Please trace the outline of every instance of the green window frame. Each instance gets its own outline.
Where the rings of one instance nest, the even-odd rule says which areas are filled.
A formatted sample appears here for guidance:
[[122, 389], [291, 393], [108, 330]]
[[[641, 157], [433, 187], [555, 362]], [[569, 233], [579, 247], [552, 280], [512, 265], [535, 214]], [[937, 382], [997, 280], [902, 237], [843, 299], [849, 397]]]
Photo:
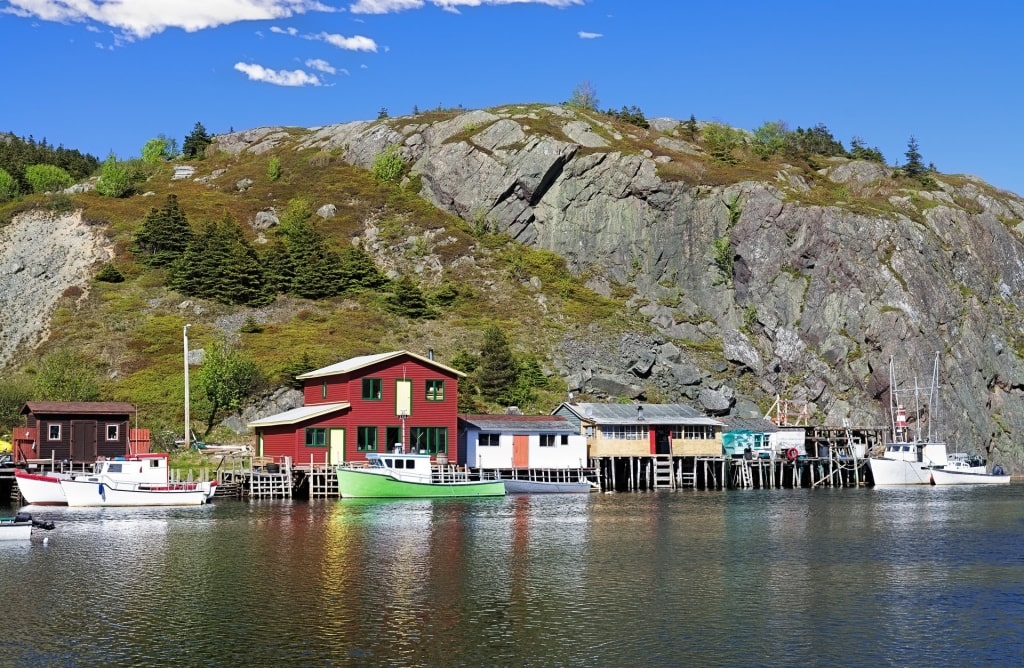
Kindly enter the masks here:
[[315, 428], [305, 428], [305, 447], [327, 447], [327, 429], [322, 427]]
[[362, 378], [362, 399], [376, 401], [382, 399], [382, 378]]
[[448, 427], [411, 427], [410, 432], [411, 452], [415, 453], [440, 454], [448, 452]]
[[425, 396], [427, 401], [444, 401], [444, 380], [440, 379], [429, 379], [425, 381]]
[[378, 450], [378, 428], [375, 426], [359, 426], [357, 429], [357, 451], [366, 452], [374, 452]]

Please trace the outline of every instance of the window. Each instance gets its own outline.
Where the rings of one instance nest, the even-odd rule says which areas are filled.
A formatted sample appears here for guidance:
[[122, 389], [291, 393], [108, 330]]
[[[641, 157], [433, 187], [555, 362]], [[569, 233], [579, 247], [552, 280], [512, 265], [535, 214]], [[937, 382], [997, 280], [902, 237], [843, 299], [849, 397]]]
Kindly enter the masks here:
[[119, 429], [118, 425], [114, 424], [107, 424], [106, 427], [106, 441], [117, 441]]
[[499, 446], [499, 439], [500, 435], [497, 433], [482, 433], [479, 435], [478, 444], [480, 446]]
[[555, 447], [555, 434], [541, 434], [540, 437], [540, 443], [539, 443], [541, 447]]
[[328, 395], [328, 385], [326, 380], [322, 382], [321, 389], [321, 398], [326, 399]]
[[305, 447], [326, 447], [326, 428], [306, 428], [305, 433]]
[[357, 429], [357, 450], [365, 452], [368, 451], [376, 451], [378, 444], [378, 430], [376, 426], [359, 426]]
[[446, 453], [448, 451], [447, 446], [448, 427], [414, 427], [410, 429], [411, 451], [430, 454]]
[[54, 441], [56, 440], [60, 440], [61, 436], [61, 426], [58, 424], [48, 424], [48, 440]]
[[382, 380], [379, 378], [364, 378], [362, 381], [362, 399], [367, 400], [380, 400], [382, 397]]
[[714, 438], [712, 427], [705, 425], [685, 425], [683, 429], [683, 437], [687, 439], [705, 440]]
[[648, 438], [648, 427], [639, 425], [605, 425], [601, 427], [601, 434], [605, 439], [622, 440], [642, 440]]
[[444, 398], [444, 380], [426, 380], [426, 400], [431, 401], [442, 401]]
[[569, 435], [567, 434], [562, 434], [560, 438], [560, 445], [565, 446], [569, 445]]

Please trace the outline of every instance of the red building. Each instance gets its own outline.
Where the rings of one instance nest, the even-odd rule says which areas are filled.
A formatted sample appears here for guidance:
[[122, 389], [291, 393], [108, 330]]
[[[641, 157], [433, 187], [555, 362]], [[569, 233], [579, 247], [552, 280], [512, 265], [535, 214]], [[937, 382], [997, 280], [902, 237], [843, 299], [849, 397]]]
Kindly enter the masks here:
[[400, 445], [408, 451], [427, 453], [446, 459], [456, 454], [458, 381], [466, 374], [405, 350], [353, 358], [297, 376], [303, 382], [304, 406], [250, 422], [249, 426], [255, 430], [257, 454], [264, 457], [291, 457], [294, 465], [327, 464], [366, 460], [366, 452], [391, 451]]

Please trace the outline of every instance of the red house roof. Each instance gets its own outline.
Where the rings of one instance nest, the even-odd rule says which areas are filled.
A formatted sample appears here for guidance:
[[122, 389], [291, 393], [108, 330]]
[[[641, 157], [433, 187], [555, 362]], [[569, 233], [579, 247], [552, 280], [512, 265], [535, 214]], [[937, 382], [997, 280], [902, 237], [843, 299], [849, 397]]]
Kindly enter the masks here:
[[465, 377], [466, 374], [425, 357], [406, 351], [395, 351], [393, 352], [362, 356], [351, 358], [335, 364], [296, 376], [297, 380], [303, 380], [349, 373], [378, 363], [404, 356], [409, 356], [421, 362], [460, 377]]

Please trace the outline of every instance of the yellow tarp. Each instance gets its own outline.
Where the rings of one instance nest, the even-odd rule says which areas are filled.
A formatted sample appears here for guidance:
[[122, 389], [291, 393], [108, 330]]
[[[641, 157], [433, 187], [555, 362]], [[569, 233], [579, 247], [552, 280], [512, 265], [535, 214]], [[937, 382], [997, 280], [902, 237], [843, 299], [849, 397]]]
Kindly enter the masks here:
[[12, 452], [12, 444], [4, 440], [0, 439], [0, 454]]

